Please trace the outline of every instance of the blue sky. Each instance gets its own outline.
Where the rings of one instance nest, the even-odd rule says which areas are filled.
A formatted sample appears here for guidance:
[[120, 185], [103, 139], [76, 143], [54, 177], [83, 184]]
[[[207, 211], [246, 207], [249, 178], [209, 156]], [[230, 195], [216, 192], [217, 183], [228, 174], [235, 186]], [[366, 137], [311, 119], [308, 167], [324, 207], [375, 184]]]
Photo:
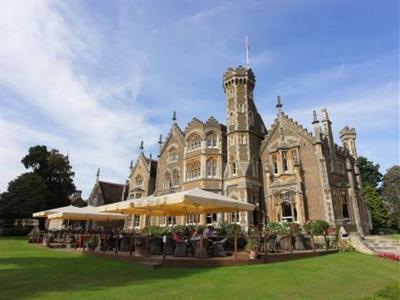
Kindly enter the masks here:
[[251, 65], [256, 75], [255, 102], [268, 128], [275, 116], [275, 95], [281, 95], [285, 112], [310, 129], [312, 110], [328, 109], [338, 143], [338, 131], [345, 125], [355, 127], [358, 134], [358, 152], [381, 165], [382, 172], [399, 160], [399, 1], [256, 1], [237, 2], [211, 1], [121, 1], [95, 1], [54, 2], [25, 1], [1, 1], [0, 9], [0, 191], [6, 189], [8, 182], [24, 171], [20, 159], [31, 145], [42, 144], [68, 153], [76, 175], [75, 183], [87, 196], [94, 183], [97, 168], [101, 168], [101, 179], [123, 183], [127, 178], [130, 159], [136, 161], [140, 140], [145, 140], [145, 152], [156, 157], [158, 134], [166, 135], [170, 126], [172, 111], [176, 110], [180, 126], [184, 128], [193, 116], [206, 120], [211, 114], [224, 123], [225, 103], [221, 80], [225, 69], [245, 64], [245, 36], [249, 36]]

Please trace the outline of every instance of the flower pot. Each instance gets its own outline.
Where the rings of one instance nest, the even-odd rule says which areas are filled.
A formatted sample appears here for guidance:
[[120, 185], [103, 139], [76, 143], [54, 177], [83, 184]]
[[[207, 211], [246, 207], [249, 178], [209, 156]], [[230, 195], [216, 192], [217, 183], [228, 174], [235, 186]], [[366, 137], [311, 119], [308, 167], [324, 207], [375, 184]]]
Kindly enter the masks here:
[[258, 255], [258, 254], [256, 250], [250, 250], [249, 254], [249, 258], [252, 259], [256, 259]]

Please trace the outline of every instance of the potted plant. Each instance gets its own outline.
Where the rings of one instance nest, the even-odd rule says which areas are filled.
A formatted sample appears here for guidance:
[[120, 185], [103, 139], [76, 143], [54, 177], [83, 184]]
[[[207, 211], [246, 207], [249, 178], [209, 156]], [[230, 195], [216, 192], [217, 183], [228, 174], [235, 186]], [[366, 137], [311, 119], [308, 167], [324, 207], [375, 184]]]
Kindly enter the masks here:
[[245, 247], [245, 249], [249, 254], [249, 258], [252, 259], [256, 259], [258, 255], [257, 246], [257, 242], [255, 238], [249, 238]]

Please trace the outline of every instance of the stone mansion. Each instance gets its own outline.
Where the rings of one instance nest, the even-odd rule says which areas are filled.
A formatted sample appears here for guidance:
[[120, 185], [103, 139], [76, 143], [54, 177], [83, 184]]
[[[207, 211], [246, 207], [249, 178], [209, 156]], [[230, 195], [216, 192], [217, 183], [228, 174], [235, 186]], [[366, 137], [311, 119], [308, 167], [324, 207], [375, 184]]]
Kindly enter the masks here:
[[330, 120], [327, 111], [323, 109], [320, 120], [315, 110], [312, 117], [313, 133], [309, 132], [295, 121], [283, 113], [280, 98], [277, 98], [277, 116], [271, 128], [266, 128], [253, 99], [253, 92], [255, 85], [255, 76], [251, 69], [239, 66], [235, 69], [230, 68], [223, 74], [223, 89], [226, 99], [226, 124], [219, 123], [215, 118], [211, 117], [204, 122], [194, 117], [184, 130], [179, 127], [174, 113], [170, 130], [165, 139], [159, 138], [159, 152], [157, 160], [146, 156], [141, 145], [141, 153], [135, 163], [131, 163], [129, 175], [124, 194], [130, 199], [143, 197], [154, 194], [159, 195], [197, 188], [225, 195], [234, 199], [254, 204], [257, 208], [254, 213], [245, 212], [222, 214], [155, 217], [133, 216], [128, 226], [139, 228], [148, 225], [195, 224], [210, 224], [216, 222], [238, 223], [244, 227], [262, 222], [293, 221], [303, 224], [309, 220], [322, 219], [333, 225], [344, 225], [348, 230], [366, 233], [372, 228], [369, 212], [361, 194], [361, 180], [356, 161], [356, 133], [354, 128], [345, 127], [340, 132], [341, 146], [335, 144]]

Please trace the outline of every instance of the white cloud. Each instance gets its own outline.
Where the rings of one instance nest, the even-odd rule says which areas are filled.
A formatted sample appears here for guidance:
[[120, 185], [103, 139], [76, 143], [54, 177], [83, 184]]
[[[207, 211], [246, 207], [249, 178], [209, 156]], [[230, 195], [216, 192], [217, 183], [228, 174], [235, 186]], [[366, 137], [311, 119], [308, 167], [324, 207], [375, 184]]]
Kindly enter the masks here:
[[[146, 117], [135, 101], [141, 87], [141, 71], [143, 67], [138, 61], [134, 62], [135, 67], [122, 80], [113, 78], [100, 81], [100, 75], [95, 73], [92, 77], [83, 72], [82, 64], [88, 69], [95, 69], [99, 62], [97, 56], [103, 46], [101, 34], [94, 29], [85, 27], [90, 21], [78, 12], [69, 10], [69, 6], [46, 2], [20, 2], [10, 1], [2, 4], [5, 8], [2, 27], [3, 41], [0, 45], [0, 56], [4, 58], [0, 63], [0, 84], [11, 90], [28, 104], [42, 114], [43, 120], [38, 120], [38, 124], [45, 122], [49, 128], [44, 132], [35, 131], [30, 141], [33, 145], [40, 141], [69, 152], [73, 166], [78, 170], [76, 180], [77, 186], [87, 192], [90, 187], [86, 176], [94, 173], [97, 167], [101, 167], [111, 180], [122, 180], [128, 174], [125, 168], [134, 154], [130, 152], [142, 138], [150, 146], [155, 140], [159, 130], [146, 122]], [[7, 165], [2, 175], [1, 188], [5, 189], [5, 183], [13, 178], [16, 173], [12, 166], [17, 166], [22, 154], [26, 152], [27, 138], [10, 140], [8, 136], [6, 143], [2, 143], [4, 155], [1, 165]], [[4, 128], [6, 136], [34, 129], [37, 124], [16, 124], [14, 119], [12, 124], [8, 121], [2, 121], [8, 124]], [[63, 134], [55, 137], [51, 127], [62, 129]], [[123, 97], [129, 104], [118, 100]]]

